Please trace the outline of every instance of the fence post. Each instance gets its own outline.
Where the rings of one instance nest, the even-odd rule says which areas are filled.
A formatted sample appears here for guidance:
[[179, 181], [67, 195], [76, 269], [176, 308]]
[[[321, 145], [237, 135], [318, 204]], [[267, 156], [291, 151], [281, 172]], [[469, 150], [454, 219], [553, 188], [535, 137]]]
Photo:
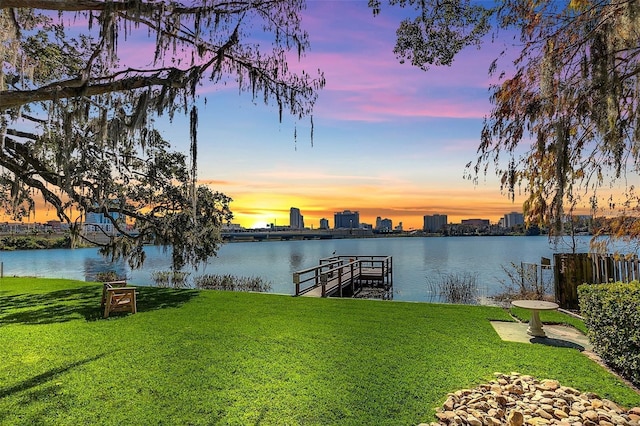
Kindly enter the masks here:
[[322, 273], [320, 276], [320, 280], [322, 287], [321, 297], [326, 297], [326, 291], [327, 277], [327, 273]]
[[593, 280], [593, 263], [588, 253], [556, 253], [554, 256], [554, 277], [555, 297], [561, 308], [568, 309], [579, 309], [577, 289], [578, 286], [585, 283], [591, 283]]
[[293, 280], [295, 285], [296, 291], [295, 295], [298, 296], [300, 293], [300, 274], [296, 272], [294, 272], [293, 276]]

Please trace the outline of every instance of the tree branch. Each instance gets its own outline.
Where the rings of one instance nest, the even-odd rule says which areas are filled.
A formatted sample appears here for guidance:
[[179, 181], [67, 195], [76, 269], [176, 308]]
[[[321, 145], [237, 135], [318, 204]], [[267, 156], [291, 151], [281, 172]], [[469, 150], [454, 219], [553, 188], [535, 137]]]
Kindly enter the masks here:
[[[166, 86], [176, 88], [181, 88], [185, 87], [185, 82], [181, 79], [167, 78], [163, 78], [155, 76], [143, 77], [137, 76], [107, 83], [81, 86], [74, 84], [80, 80], [69, 80], [58, 83], [52, 84], [42, 88], [26, 91], [4, 91], [0, 92], [0, 109], [5, 109], [15, 107], [34, 102], [45, 101], [86, 96], [94, 96], [109, 93], [134, 90], [154, 86]], [[180, 71], [181, 77], [184, 77], [189, 71]]]

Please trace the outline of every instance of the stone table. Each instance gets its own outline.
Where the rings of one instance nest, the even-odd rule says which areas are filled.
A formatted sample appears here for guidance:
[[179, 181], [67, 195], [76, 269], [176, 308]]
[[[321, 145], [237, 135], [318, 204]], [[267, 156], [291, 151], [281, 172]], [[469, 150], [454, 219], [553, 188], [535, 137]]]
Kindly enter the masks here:
[[526, 309], [531, 310], [531, 316], [527, 333], [532, 336], [537, 337], [547, 337], [542, 327], [542, 324], [539, 317], [539, 311], [544, 310], [555, 310], [559, 308], [559, 305], [553, 302], [550, 302], [538, 300], [514, 300], [511, 305]]

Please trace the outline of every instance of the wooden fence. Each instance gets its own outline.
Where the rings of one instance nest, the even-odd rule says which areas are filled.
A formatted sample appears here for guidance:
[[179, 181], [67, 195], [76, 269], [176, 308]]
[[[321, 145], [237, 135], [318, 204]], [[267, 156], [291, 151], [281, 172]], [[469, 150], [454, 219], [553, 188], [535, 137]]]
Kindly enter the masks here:
[[554, 281], [556, 298], [561, 307], [567, 309], [579, 309], [578, 303], [577, 286], [584, 284], [593, 284], [615, 282], [629, 282], [640, 279], [640, 260], [637, 255], [623, 255], [588, 253], [561, 253], [554, 255]]

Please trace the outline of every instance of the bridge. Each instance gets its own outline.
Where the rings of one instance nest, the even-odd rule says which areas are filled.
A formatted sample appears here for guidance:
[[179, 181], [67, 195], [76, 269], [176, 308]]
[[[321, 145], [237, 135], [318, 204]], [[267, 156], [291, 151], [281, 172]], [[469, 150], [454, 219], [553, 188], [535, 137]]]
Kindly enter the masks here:
[[295, 296], [320, 297], [359, 297], [392, 299], [392, 279], [393, 265], [391, 256], [333, 256], [326, 258], [320, 259], [317, 266], [293, 272], [293, 282], [295, 286]]
[[361, 237], [370, 237], [374, 236], [373, 231], [369, 229], [326, 229], [308, 230], [310, 229], [288, 230], [260, 230], [222, 231], [221, 235], [223, 240], [231, 242], [236, 241], [259, 241], [306, 240], [335, 239]]

